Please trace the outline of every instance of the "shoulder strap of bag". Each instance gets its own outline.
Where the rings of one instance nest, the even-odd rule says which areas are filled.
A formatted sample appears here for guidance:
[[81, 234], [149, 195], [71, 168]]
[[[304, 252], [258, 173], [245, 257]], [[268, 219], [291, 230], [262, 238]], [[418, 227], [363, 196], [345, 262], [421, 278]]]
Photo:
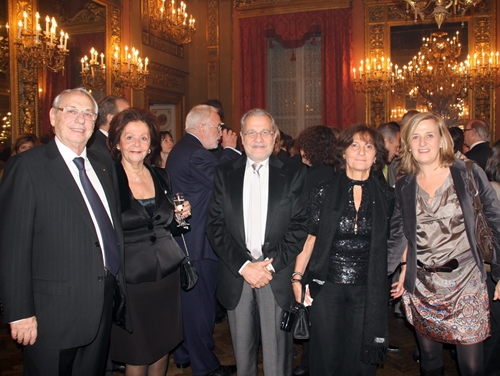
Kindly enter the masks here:
[[482, 204], [479, 196], [477, 187], [475, 181], [474, 175], [472, 169], [472, 164], [475, 162], [470, 161], [466, 161], [466, 167], [468, 178], [468, 183], [469, 191], [470, 191], [472, 195], [473, 205], [475, 211], [483, 209], [482, 208]]

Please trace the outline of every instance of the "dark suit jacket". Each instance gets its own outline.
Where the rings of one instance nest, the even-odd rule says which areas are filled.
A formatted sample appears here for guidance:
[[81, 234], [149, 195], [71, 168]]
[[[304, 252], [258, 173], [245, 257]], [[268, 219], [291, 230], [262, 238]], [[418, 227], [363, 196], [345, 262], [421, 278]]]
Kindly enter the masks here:
[[[269, 186], [268, 209], [264, 243], [262, 250], [264, 259], [268, 257], [274, 259], [272, 265], [276, 271], [270, 284], [277, 302], [284, 309], [289, 309], [293, 298], [290, 280], [296, 257], [301, 251], [307, 235], [306, 225], [306, 205], [302, 193], [305, 184], [306, 172], [305, 166], [271, 156], [269, 160]], [[229, 309], [234, 309], [238, 304], [245, 281], [238, 271], [244, 263], [253, 260], [246, 247], [243, 211], [243, 185], [247, 157], [243, 156], [236, 160], [217, 167], [214, 179], [214, 186], [207, 227], [207, 234], [219, 258], [223, 261], [219, 268], [219, 280], [217, 296], [222, 305]]]
[[[388, 261], [389, 275], [393, 272], [399, 264], [404, 250], [408, 246], [406, 278], [404, 284], [405, 289], [413, 293], [415, 285], [417, 264], [416, 213], [416, 191], [417, 187], [416, 176], [406, 175], [396, 181], [396, 202], [393, 216], [391, 222], [391, 234], [388, 244]], [[474, 258], [482, 274], [483, 282], [486, 278], [486, 271], [474, 236], [475, 218], [472, 203], [472, 196], [468, 188], [466, 167], [464, 161], [456, 160], [450, 168], [452, 178], [463, 214], [466, 232]], [[500, 203], [484, 172], [473, 164], [473, 171], [486, 219], [496, 238], [500, 240]], [[497, 240], [495, 244], [494, 256], [496, 260], [492, 263], [492, 273], [495, 280], [500, 279], [500, 244]]]
[[[200, 141], [188, 132], [172, 149], [167, 160], [166, 168], [170, 175], [173, 192], [183, 192], [185, 199], [190, 202], [192, 209], [192, 215], [188, 220], [191, 229], [184, 237], [192, 260], [200, 260], [205, 259], [218, 260], [205, 234], [205, 227], [207, 222], [208, 210], [213, 183], [214, 169], [218, 164], [239, 157], [238, 153], [229, 148], [224, 149], [219, 161], [209, 150], [205, 149]], [[184, 250], [184, 246], [178, 238], [179, 243]]]
[[484, 171], [486, 166], [487, 160], [491, 152], [491, 149], [488, 143], [489, 142], [484, 142], [475, 146], [465, 154], [467, 158], [473, 160], [474, 160]]
[[94, 133], [87, 143], [87, 148], [90, 150], [96, 151], [110, 157], [110, 152], [107, 145], [107, 138], [104, 133], [103, 133], [98, 129], [96, 129]]
[[[89, 344], [95, 337], [100, 324], [104, 301], [104, 267], [102, 254], [95, 228], [82, 195], [53, 139], [48, 145], [35, 148], [12, 158], [8, 163], [0, 189], [0, 285], [0, 297], [4, 306], [3, 321], [8, 322], [35, 316], [38, 323], [38, 335], [35, 346], [58, 349], [79, 347]], [[113, 167], [95, 153], [88, 151], [87, 155], [105, 191], [123, 257], [122, 237], [118, 201], [115, 194], [116, 182]], [[117, 277], [124, 286], [121, 270]]]

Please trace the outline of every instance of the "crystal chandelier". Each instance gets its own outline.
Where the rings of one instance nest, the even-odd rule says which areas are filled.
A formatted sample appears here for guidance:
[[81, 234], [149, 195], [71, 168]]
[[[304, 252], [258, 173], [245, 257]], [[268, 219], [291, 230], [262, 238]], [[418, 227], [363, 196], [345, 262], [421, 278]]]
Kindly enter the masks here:
[[500, 86], [498, 75], [500, 66], [498, 52], [484, 52], [471, 58], [469, 55], [465, 61], [457, 62], [461, 52], [461, 46], [458, 32], [451, 40], [445, 32], [436, 32], [431, 34], [431, 38], [424, 38], [418, 55], [401, 68], [395, 66], [393, 73], [395, 80], [410, 97], [423, 99], [429, 111], [433, 111], [448, 119], [457, 119], [463, 116], [466, 109], [469, 91], [473, 90], [476, 97], [491, 98], [490, 92]]
[[425, 101], [429, 110], [439, 113], [445, 117], [449, 117], [452, 110], [461, 100], [467, 99], [468, 93], [468, 88], [466, 84], [466, 77], [464, 74], [463, 65], [459, 64], [457, 60], [461, 53], [461, 46], [458, 33], [452, 39], [446, 38], [447, 32], [437, 32], [432, 34], [430, 38], [424, 38], [419, 53], [405, 66], [397, 71], [396, 76], [397, 80], [405, 80], [406, 86], [409, 90], [408, 94], [413, 98], [422, 97]]
[[144, 64], [141, 57], [139, 57], [139, 51], [133, 47], [130, 53], [128, 46], [125, 46], [123, 58], [119, 46], [116, 46], [113, 58], [112, 77], [113, 75], [113, 90], [115, 95], [123, 95], [123, 90], [125, 87], [129, 87], [134, 90], [143, 90], [146, 86], [147, 77], [149, 76], [148, 65], [148, 58], [144, 58]]
[[26, 67], [33, 65], [56, 72], [63, 71], [65, 59], [69, 52], [67, 48], [68, 34], [61, 30], [59, 36], [57, 33], [57, 23], [54, 18], [46, 17], [45, 30], [42, 31], [39, 21], [40, 16], [37, 11], [34, 21], [30, 19], [26, 11], [23, 12], [23, 20], [18, 20], [17, 37], [15, 41], [17, 48], [17, 55], [18, 61]]
[[158, 31], [166, 38], [178, 44], [187, 44], [191, 42], [195, 29], [195, 19], [186, 12], [186, 4], [182, 0], [178, 7], [175, 0], [149, 0], [150, 10], [150, 27], [154, 30]]
[[83, 86], [88, 89], [97, 91], [103, 89], [106, 81], [106, 67], [104, 63], [104, 57], [105, 57], [103, 53], [100, 54], [100, 64], [99, 61], [99, 54], [93, 47], [90, 51], [90, 59], [85, 55], [81, 60], [81, 72], [80, 74], [82, 78]]
[[482, 2], [482, 0], [400, 0], [406, 2], [406, 14], [411, 15], [412, 12], [413, 14], [415, 24], [419, 17], [423, 20], [430, 17], [434, 17], [439, 29], [446, 19], [451, 16], [460, 15], [462, 18], [462, 23], [466, 12], [474, 6]]

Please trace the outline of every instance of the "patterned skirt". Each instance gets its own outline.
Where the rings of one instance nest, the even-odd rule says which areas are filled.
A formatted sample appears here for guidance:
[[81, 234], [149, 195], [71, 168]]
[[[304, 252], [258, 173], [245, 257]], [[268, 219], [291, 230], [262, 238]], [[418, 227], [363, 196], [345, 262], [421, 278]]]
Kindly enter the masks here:
[[406, 291], [402, 294], [402, 300], [408, 322], [412, 324], [420, 335], [436, 342], [451, 344], [472, 344], [484, 341], [490, 334], [490, 316], [488, 294], [485, 282], [481, 282], [481, 273], [473, 261], [461, 266], [451, 273], [428, 272], [421, 268], [417, 268], [417, 277], [415, 289], [413, 295]]

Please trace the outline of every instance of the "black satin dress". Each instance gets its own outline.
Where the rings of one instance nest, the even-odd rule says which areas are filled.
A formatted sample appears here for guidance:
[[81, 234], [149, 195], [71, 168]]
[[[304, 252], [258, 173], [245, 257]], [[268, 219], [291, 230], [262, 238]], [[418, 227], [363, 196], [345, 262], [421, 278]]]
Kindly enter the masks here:
[[127, 307], [131, 314], [133, 332], [130, 333], [113, 324], [111, 339], [111, 356], [114, 361], [135, 365], [145, 365], [153, 363], [165, 355], [183, 340], [180, 298], [180, 277], [178, 267], [173, 272], [168, 264], [169, 258], [165, 256], [169, 252], [173, 252], [178, 245], [170, 233], [170, 225], [174, 217], [173, 204], [165, 197], [154, 175], [156, 197], [146, 200], [138, 200], [134, 199], [126, 181], [123, 170], [117, 165], [120, 188], [122, 209], [122, 223], [125, 245], [125, 274], [127, 282]]

